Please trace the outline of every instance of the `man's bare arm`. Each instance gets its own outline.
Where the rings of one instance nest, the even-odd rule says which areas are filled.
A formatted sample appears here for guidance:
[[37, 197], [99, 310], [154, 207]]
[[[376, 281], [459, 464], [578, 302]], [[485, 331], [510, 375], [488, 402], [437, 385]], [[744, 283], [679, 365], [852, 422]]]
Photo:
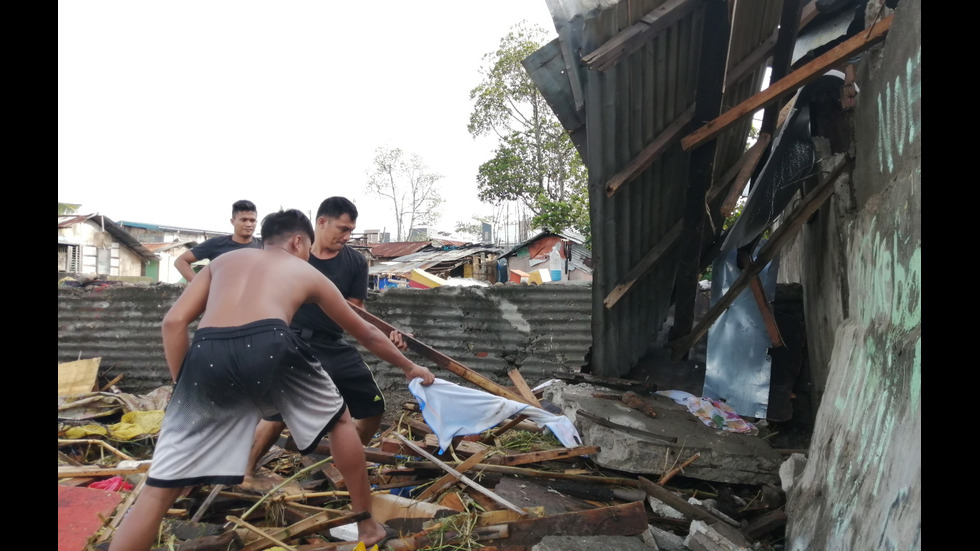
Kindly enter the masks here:
[[162, 327], [163, 346], [166, 360], [173, 380], [176, 381], [189, 346], [189, 340], [188, 329], [190, 324], [204, 312], [208, 297], [211, 280], [211, 275], [209, 267], [205, 267], [187, 287], [164, 317]]
[[174, 261], [175, 267], [185, 280], [189, 283], [195, 278], [196, 274], [190, 264], [198, 260], [191, 251], [187, 250]]
[[361, 318], [343, 297], [338, 289], [330, 281], [326, 280], [329, 285], [323, 285], [321, 281], [318, 287], [317, 303], [325, 313], [366, 348], [381, 359], [403, 370], [407, 379], [411, 380], [417, 377], [423, 378], [423, 385], [431, 384], [434, 380], [434, 376], [428, 369], [413, 362], [403, 355], [392, 341], [381, 331]]
[[[408, 349], [408, 343], [402, 338], [402, 333], [394, 329], [389, 335], [389, 339], [402, 353]], [[365, 303], [363, 299], [347, 298], [348, 302], [356, 306], [366, 310]]]

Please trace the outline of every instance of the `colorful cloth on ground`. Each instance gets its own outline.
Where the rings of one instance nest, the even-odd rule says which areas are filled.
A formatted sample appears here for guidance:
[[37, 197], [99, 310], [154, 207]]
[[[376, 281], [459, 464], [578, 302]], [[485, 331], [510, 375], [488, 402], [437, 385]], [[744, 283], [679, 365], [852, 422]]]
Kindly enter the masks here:
[[698, 397], [686, 392], [677, 390], [669, 390], [667, 391], [660, 391], [656, 393], [665, 396], [684, 406], [705, 424], [710, 427], [740, 433], [745, 433], [753, 435], [758, 434], [758, 428], [746, 421], [729, 406], [723, 402], [707, 397]]

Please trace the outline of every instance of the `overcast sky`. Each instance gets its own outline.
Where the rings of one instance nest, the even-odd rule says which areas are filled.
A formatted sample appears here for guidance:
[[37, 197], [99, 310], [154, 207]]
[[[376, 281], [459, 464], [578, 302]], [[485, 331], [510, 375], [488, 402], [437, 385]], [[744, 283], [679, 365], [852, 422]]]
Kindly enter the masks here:
[[432, 172], [441, 174], [445, 213], [436, 227], [451, 230], [457, 220], [465, 221], [493, 210], [476, 199], [477, 167], [492, 156], [493, 139], [474, 140], [465, 129], [472, 106], [468, 92], [479, 83], [483, 55], [494, 51], [511, 26], [525, 19], [557, 36], [545, 0], [496, 0], [489, 2], [455, 0], [351, 2], [311, 1], [140, 1], [105, 0], [96, 2], [59, 1], [58, 126], [58, 201], [81, 204], [80, 214], [101, 213], [110, 219], [230, 232], [230, 207], [239, 198], [256, 202], [260, 217], [281, 207], [313, 211], [329, 195], [344, 195], [356, 202], [360, 212], [357, 231], [380, 229], [395, 233], [393, 207], [367, 195], [364, 187], [376, 147], [385, 146], [419, 154]]

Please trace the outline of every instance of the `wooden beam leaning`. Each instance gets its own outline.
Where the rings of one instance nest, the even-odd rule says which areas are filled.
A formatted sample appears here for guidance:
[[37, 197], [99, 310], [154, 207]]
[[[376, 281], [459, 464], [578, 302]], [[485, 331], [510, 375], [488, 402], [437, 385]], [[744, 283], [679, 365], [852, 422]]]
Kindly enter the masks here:
[[677, 242], [683, 226], [683, 220], [679, 220], [661, 239], [654, 248], [649, 251], [640, 262], [629, 271], [624, 278], [623, 282], [618, 284], [606, 297], [602, 302], [607, 309], [611, 309], [630, 289], [636, 282], [659, 262], [674, 246]]
[[618, 63], [621, 58], [639, 49], [659, 33], [691, 12], [701, 3], [696, 0], [669, 0], [644, 16], [637, 22], [618, 33], [588, 55], [582, 57], [581, 64], [588, 68], [603, 71]]
[[[719, 210], [722, 217], [727, 218], [733, 211], [738, 199], [755, 170], [771, 140], [771, 135], [767, 133], [761, 133], [756, 142], [746, 153], [743, 157], [745, 161], [741, 167]], [[709, 193], [709, 203], [712, 198]]]
[[742, 272], [728, 290], [708, 311], [702, 319], [688, 334], [676, 339], [667, 345], [672, 349], [672, 358], [676, 361], [683, 357], [694, 344], [706, 333], [708, 329], [750, 283], [789, 241], [812, 215], [828, 200], [835, 190], [835, 184], [839, 175], [848, 167], [853, 165], [852, 160], [839, 165], [826, 180], [805, 196], [800, 204], [788, 217], [786, 222], [774, 231], [771, 237], [760, 250], [756, 258]]
[[614, 195], [621, 186], [634, 180], [670, 147], [675, 143], [693, 118], [696, 106], [692, 105], [674, 121], [649, 144], [625, 167], [610, 178], [605, 187], [606, 195], [610, 197]]
[[848, 58], [869, 48], [884, 39], [889, 29], [894, 16], [893, 14], [884, 18], [872, 27], [869, 32], [862, 32], [847, 40], [778, 81], [707, 123], [681, 140], [681, 146], [684, 151], [689, 151], [702, 145], [716, 136], [730, 125], [777, 100], [787, 93], [816, 80], [828, 70], [841, 63]]
[[[403, 339], [408, 345], [409, 349], [432, 361], [438, 366], [451, 372], [493, 394], [525, 404], [532, 405], [528, 400], [516, 393], [496, 383], [445, 355], [420, 342], [402, 331]], [[349, 303], [354, 311], [364, 319], [376, 327], [387, 335], [391, 332], [398, 329], [368, 312], [362, 308]]]

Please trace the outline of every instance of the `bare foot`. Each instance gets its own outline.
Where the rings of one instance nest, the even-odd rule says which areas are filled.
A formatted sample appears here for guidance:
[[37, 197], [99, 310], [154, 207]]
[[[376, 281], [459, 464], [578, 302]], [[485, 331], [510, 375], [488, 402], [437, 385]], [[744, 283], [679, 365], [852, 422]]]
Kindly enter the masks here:
[[369, 548], [374, 545], [382, 542], [397, 536], [397, 532], [390, 528], [372, 519], [368, 519], [358, 522], [358, 539], [362, 542]]

